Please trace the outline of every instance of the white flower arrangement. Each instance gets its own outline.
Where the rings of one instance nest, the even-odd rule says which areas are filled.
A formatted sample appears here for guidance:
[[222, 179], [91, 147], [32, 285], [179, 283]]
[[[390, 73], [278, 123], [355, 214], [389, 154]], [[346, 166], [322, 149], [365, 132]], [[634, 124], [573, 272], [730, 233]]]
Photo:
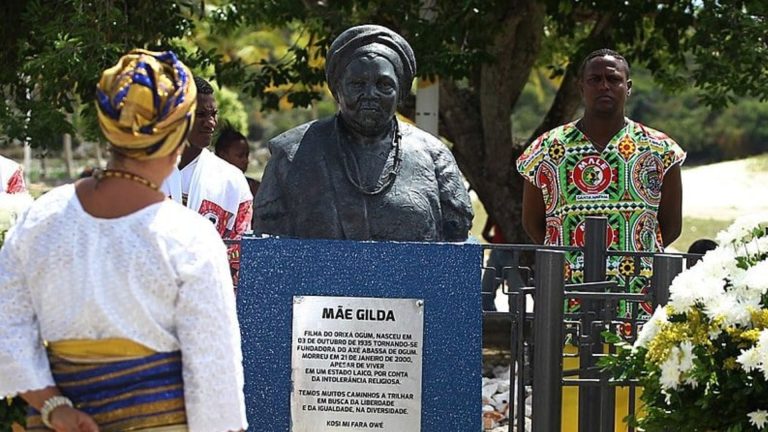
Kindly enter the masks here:
[[630, 418], [630, 423], [650, 430], [732, 431], [768, 431], [768, 295], [768, 214], [757, 214], [741, 218], [717, 236], [720, 247], [707, 253], [699, 263], [679, 275], [670, 286], [670, 301], [666, 306], [658, 308], [642, 329], [632, 347], [613, 336], [618, 349], [617, 355], [606, 360], [603, 364], [618, 379], [636, 379], [643, 387], [644, 413], [637, 418]]
[[15, 223], [20, 215], [30, 206], [34, 199], [27, 193], [18, 193], [14, 194], [0, 193], [0, 245], [2, 245], [7, 232]]
[[765, 428], [765, 427], [768, 422], [768, 411], [764, 410], [756, 410], [756, 411], [749, 413], [748, 416], [751, 424], [761, 430]]

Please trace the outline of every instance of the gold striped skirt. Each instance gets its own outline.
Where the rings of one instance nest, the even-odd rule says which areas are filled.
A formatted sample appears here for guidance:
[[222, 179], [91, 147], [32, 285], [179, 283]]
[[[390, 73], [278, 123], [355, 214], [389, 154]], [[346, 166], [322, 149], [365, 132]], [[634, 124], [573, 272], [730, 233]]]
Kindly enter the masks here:
[[[187, 431], [183, 388], [181, 355], [180, 351], [158, 353], [134, 342], [122, 339], [108, 339], [99, 341], [73, 340], [54, 342], [47, 346], [52, 375], [61, 393], [72, 400], [76, 408], [92, 416], [102, 432], [123, 431], [149, 431], [166, 432]], [[27, 431], [44, 431], [48, 430], [42, 423], [39, 412], [29, 407], [27, 421]]]

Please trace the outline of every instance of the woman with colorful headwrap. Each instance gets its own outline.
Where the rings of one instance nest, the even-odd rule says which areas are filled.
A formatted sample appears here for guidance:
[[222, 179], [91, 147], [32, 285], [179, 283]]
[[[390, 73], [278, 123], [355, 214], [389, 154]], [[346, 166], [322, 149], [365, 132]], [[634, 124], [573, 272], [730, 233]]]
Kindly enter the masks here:
[[175, 165], [194, 114], [196, 90], [190, 71], [173, 53], [134, 50], [104, 72], [96, 90], [99, 124], [112, 149], [108, 168], [74, 184], [59, 187], [42, 196], [18, 222], [0, 252], [0, 395], [20, 395], [30, 404], [26, 430], [89, 431], [222, 431], [246, 429], [240, 342], [225, 246], [209, 221], [167, 198], [157, 188]]
[[331, 45], [326, 62], [326, 77], [331, 91], [339, 106], [339, 112], [336, 116], [301, 125], [269, 141], [272, 156], [266, 168], [254, 205], [254, 230], [263, 233], [296, 237], [367, 240], [432, 241], [466, 241], [472, 218], [471, 203], [452, 154], [437, 138], [395, 117], [396, 106], [409, 93], [416, 70], [415, 57], [410, 45], [399, 35], [384, 27], [373, 25], [362, 25], [345, 30]]

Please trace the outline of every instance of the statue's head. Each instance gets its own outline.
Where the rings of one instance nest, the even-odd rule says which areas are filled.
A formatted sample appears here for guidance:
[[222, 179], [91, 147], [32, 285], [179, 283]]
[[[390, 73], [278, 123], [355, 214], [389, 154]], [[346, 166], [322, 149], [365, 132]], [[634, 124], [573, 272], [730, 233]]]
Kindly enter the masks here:
[[415, 57], [412, 48], [400, 35], [384, 27], [376, 25], [363, 25], [350, 28], [337, 37], [329, 49], [326, 61], [326, 77], [331, 91], [340, 108], [341, 116], [345, 123], [358, 132], [367, 135], [377, 134], [388, 128], [398, 103], [403, 100], [408, 93], [416, 71]]

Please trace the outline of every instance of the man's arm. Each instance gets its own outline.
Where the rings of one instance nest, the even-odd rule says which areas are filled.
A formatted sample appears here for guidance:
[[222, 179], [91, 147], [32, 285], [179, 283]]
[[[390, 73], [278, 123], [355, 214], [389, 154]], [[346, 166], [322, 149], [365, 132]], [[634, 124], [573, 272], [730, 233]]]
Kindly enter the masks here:
[[546, 231], [546, 225], [544, 201], [541, 190], [525, 179], [523, 194], [523, 213], [522, 220], [524, 229], [534, 244], [543, 244]]
[[23, 172], [21, 167], [19, 167], [9, 180], [6, 188], [6, 192], [10, 194], [27, 192], [27, 190], [24, 179]]
[[492, 216], [488, 215], [481, 235], [487, 242], [491, 243], [492, 241], [491, 229], [492, 229], [495, 223], [493, 221]]
[[679, 163], [669, 168], [663, 179], [661, 198], [657, 216], [663, 242], [663, 246], [666, 247], [676, 240], [680, 235], [682, 227], [682, 192], [681, 169]]

